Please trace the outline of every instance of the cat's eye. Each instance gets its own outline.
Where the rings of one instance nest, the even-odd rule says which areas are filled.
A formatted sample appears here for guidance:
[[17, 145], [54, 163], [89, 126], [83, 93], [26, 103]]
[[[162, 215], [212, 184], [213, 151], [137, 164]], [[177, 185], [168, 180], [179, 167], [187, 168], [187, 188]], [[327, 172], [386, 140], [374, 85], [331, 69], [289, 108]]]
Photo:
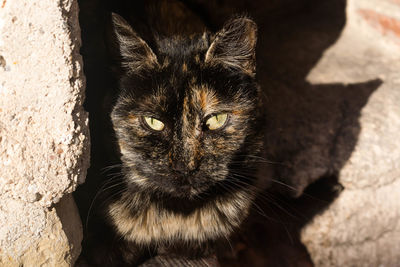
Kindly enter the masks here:
[[221, 114], [216, 114], [210, 117], [206, 122], [206, 126], [211, 130], [216, 130], [221, 128], [225, 126], [228, 119], [228, 114], [226, 113], [219, 113]]
[[148, 126], [152, 129], [156, 131], [161, 131], [163, 130], [165, 126], [164, 123], [159, 120], [155, 119], [156, 118], [144, 116], [144, 121], [147, 125]]

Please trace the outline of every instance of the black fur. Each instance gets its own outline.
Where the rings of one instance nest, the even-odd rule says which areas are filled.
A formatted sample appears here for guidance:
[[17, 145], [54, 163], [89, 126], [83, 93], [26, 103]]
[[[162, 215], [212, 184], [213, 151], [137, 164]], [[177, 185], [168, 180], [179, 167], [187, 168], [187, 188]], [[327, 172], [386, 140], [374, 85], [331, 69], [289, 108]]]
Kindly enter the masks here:
[[[197, 257], [213, 253], [217, 242], [227, 239], [245, 218], [255, 196], [253, 188], [260, 182], [256, 172], [263, 146], [263, 115], [260, 91], [255, 79], [255, 60], [256, 24], [248, 17], [237, 17], [227, 22], [223, 28], [215, 34], [207, 32], [195, 33], [184, 36], [169, 36], [164, 33], [154, 33], [151, 44], [146, 43], [121, 16], [112, 13], [113, 28], [119, 51], [121, 70], [119, 78], [119, 91], [111, 116], [120, 154], [122, 176], [107, 183], [115, 188], [108, 191], [107, 201], [101, 213], [110, 232], [94, 239], [91, 245], [95, 266], [115, 266], [137, 264], [149, 253], [174, 253], [187, 256]], [[227, 114], [227, 121], [222, 128], [210, 131], [205, 122], [215, 114]], [[144, 116], [156, 118], [164, 123], [164, 129], [160, 131], [151, 130], [144, 121]]]

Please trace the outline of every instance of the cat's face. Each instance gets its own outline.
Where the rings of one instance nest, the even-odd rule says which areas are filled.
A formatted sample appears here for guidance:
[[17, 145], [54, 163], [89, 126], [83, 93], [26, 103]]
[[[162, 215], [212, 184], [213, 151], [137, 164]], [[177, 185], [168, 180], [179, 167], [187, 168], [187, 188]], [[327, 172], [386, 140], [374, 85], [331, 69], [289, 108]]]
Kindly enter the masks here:
[[244, 18], [234, 20], [227, 24], [216, 36], [211, 37], [207, 34], [186, 39], [164, 39], [157, 42], [157, 56], [144, 41], [138, 37], [122, 18], [113, 15], [114, 26], [120, 45], [121, 54], [126, 71], [120, 80], [120, 94], [112, 113], [112, 120], [118, 141], [127, 181], [141, 188], [159, 191], [178, 197], [193, 197], [203, 192], [232, 175], [233, 168], [259, 152], [260, 148], [260, 132], [259, 91], [254, 79], [254, 49], [256, 35], [254, 21]]

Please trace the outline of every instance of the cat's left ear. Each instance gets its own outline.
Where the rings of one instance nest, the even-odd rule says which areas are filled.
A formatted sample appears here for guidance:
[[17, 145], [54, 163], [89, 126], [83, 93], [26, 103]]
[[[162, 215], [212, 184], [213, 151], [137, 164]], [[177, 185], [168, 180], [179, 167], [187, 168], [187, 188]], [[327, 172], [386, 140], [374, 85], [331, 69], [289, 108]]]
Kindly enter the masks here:
[[132, 28], [127, 21], [126, 21], [120, 16], [114, 13], [113, 12], [111, 16], [113, 29], [118, 43], [122, 66], [129, 72], [138, 72], [144, 69], [150, 69], [158, 65], [157, 57], [152, 50], [148, 45]]
[[222, 30], [217, 33], [206, 54], [205, 58], [205, 62], [211, 64], [221, 64], [227, 67], [240, 70], [254, 77], [256, 63], [255, 54], [255, 50], [257, 38], [257, 27], [254, 21], [246, 17], [238, 17], [240, 18], [233, 19], [227, 22], [224, 26]]

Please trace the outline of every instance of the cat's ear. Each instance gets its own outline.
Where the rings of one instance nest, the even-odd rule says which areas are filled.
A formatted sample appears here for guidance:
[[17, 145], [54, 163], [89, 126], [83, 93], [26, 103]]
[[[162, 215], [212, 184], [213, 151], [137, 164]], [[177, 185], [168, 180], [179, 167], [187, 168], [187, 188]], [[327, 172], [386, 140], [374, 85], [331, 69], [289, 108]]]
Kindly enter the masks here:
[[140, 38], [136, 32], [132, 28], [127, 21], [126, 21], [120, 16], [118, 14], [112, 13], [112, 23], [113, 29], [119, 49], [121, 60], [121, 64], [124, 69], [128, 72], [137, 72], [143, 69], [149, 69], [153, 68], [158, 65], [157, 57], [152, 50], [144, 40]]
[[255, 49], [257, 38], [257, 27], [254, 21], [246, 17], [240, 17], [228, 21], [221, 30], [217, 33], [206, 54], [205, 58], [205, 62], [211, 64], [222, 64], [230, 68], [238, 69], [248, 74], [253, 75], [255, 74]]

